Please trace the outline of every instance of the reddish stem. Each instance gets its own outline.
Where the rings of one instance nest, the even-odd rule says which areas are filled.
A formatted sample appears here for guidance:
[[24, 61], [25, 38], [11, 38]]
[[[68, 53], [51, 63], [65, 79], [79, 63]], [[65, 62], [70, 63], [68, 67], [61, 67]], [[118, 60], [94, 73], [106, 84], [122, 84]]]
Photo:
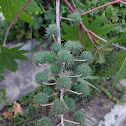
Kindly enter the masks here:
[[75, 4], [73, 0], [71, 0], [74, 7], [76, 11], [77, 13], [78, 11]]
[[108, 3], [98, 7], [88, 11], [81, 14], [80, 15], [82, 16], [86, 14], [94, 11], [104, 7], [109, 5], [114, 4], [122, 1], [118, 0], [115, 0], [115, 1]]
[[3, 46], [6, 46], [6, 42], [8, 34], [10, 30], [14, 23], [23, 11], [30, 3], [32, 0], [29, 0], [19, 12], [11, 23], [6, 33], [4, 41]]

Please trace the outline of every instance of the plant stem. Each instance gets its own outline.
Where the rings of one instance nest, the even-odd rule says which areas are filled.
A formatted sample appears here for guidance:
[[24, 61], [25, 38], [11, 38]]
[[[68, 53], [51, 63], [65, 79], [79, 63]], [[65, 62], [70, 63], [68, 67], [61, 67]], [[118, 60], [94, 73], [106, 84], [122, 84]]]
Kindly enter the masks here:
[[122, 1], [120, 1], [120, 3], [126, 5], [126, 3]]
[[59, 18], [62, 19], [63, 19], [74, 22], [75, 21], [69, 18], [61, 17]]
[[27, 6], [29, 5], [32, 0], [29, 0], [19, 12], [11, 23], [6, 33], [3, 45], [5, 47], [6, 46], [6, 42], [8, 34], [11, 28], [16, 20]]
[[58, 83], [48, 83], [42, 82], [42, 84], [47, 85], [56, 85]]
[[86, 14], [94, 11], [107, 6], [113, 4], [114, 4], [122, 1], [119, 0], [115, 0], [115, 1], [108, 3], [98, 7], [88, 11], [81, 14], [80, 15], [82, 16]]
[[61, 115], [61, 125], [64, 126], [64, 122], [63, 115]]
[[82, 74], [74, 76], [67, 76], [73, 78], [77, 78], [82, 76]]
[[66, 90], [75, 94], [81, 95], [83, 93], [80, 93], [73, 91], [69, 89]]
[[74, 7], [76, 11], [77, 13], [78, 11], [75, 4], [73, 0], [71, 0]]
[[49, 104], [45, 104], [45, 105], [40, 104], [40, 106], [44, 107], [49, 106], [51, 106], [53, 103]]
[[77, 125], [81, 124], [80, 123], [71, 121], [69, 120], [64, 119], [65, 122], [67, 122]]
[[[56, 23], [60, 31], [60, 0], [56, 0]], [[59, 32], [58, 43], [61, 43], [61, 36]]]

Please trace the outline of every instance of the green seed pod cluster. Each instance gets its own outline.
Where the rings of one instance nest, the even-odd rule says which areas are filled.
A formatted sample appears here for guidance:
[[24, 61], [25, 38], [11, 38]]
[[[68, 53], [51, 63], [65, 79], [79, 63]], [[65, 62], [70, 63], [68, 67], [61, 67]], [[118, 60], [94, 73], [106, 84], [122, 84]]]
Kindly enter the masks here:
[[39, 93], [34, 96], [34, 102], [38, 105], [42, 104], [46, 104], [48, 102], [48, 98], [47, 94], [46, 94], [42, 92]]
[[65, 114], [67, 111], [66, 107], [63, 101], [55, 101], [51, 107], [51, 110], [50, 110], [53, 116], [54, 115], [58, 115]]
[[55, 39], [57, 39], [59, 37], [60, 31], [57, 25], [55, 24], [51, 24], [51, 26], [50, 24], [48, 28], [47, 26], [46, 33], [46, 35], [50, 40], [54, 34]]
[[77, 92], [81, 92], [86, 96], [90, 94], [90, 89], [88, 85], [83, 83], [76, 83], [74, 86], [74, 87]]
[[86, 62], [90, 62], [92, 59], [92, 54], [90, 52], [86, 51], [84, 52], [82, 52], [79, 58], [82, 60], [84, 60], [85, 58]]
[[41, 118], [38, 122], [38, 126], [53, 126], [52, 121], [51, 122], [50, 118], [46, 117]]
[[50, 53], [46, 51], [41, 51], [36, 53], [35, 53], [33, 57], [33, 60], [36, 65], [38, 65], [38, 62], [40, 64], [44, 64], [46, 61], [46, 56]]
[[89, 66], [86, 64], [81, 64], [77, 66], [77, 71], [76, 69], [77, 73], [78, 74], [82, 74], [82, 76], [87, 76], [91, 74], [91, 70]]
[[76, 126], [70, 123], [65, 123], [64, 126]]
[[64, 48], [69, 51], [74, 55], [77, 55], [81, 53], [83, 49], [83, 47], [81, 43], [77, 41], [69, 41], [65, 43]]
[[54, 63], [56, 59], [56, 54], [54, 53], [48, 53], [50, 54], [46, 55], [46, 61], [51, 64], [52, 63]]
[[51, 49], [52, 52], [57, 53], [62, 50], [62, 45], [56, 42], [52, 44]]
[[59, 90], [64, 89], [62, 88], [66, 89], [70, 89], [71, 85], [71, 79], [68, 77], [63, 76], [63, 77], [58, 78], [57, 82], [57, 86]]
[[67, 98], [66, 100], [65, 98], [65, 103], [70, 110], [74, 110], [75, 108], [75, 101], [73, 99], [69, 98]]
[[83, 116], [82, 112], [78, 111], [79, 112], [75, 112], [74, 117], [74, 121], [77, 122], [78, 122], [83, 126], [85, 120], [84, 119], [84, 114]]
[[56, 64], [52, 64], [50, 69], [52, 74], [57, 75], [55, 74], [60, 74], [61, 70], [61, 67], [60, 66]]
[[47, 82], [48, 78], [48, 77], [47, 73], [46, 73], [42, 71], [40, 72], [38, 72], [35, 77], [36, 84], [37, 83], [42, 84], [42, 82]]
[[74, 60], [73, 62], [74, 58], [71, 53], [67, 50], [60, 50], [62, 51], [58, 52], [57, 57], [57, 61], [61, 66], [64, 62], [66, 66], [70, 66], [74, 64]]
[[79, 13], [72, 13], [70, 17], [73, 21], [74, 19], [74, 22], [72, 23], [76, 24], [80, 24], [81, 20], [82, 21], [81, 17]]
[[43, 92], [49, 96], [53, 94], [53, 89], [49, 87], [46, 86], [43, 90]]

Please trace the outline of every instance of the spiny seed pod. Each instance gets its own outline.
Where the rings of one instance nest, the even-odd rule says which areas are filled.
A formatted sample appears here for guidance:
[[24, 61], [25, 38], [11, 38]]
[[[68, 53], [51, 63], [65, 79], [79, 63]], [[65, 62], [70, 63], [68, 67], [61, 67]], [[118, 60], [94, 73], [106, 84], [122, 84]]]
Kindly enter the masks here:
[[47, 82], [48, 78], [48, 77], [47, 73], [46, 73], [42, 71], [38, 73], [37, 73], [35, 77], [36, 84], [37, 83], [42, 84], [42, 82]]
[[76, 24], [80, 24], [81, 20], [82, 21], [81, 17], [79, 13], [72, 13], [70, 17], [73, 21], [74, 19], [74, 22], [72, 23]]
[[48, 98], [47, 94], [41, 92], [37, 94], [34, 96], [34, 102], [38, 105], [42, 104], [46, 104], [48, 102]]
[[46, 60], [48, 63], [54, 63], [56, 59], [56, 54], [54, 53], [49, 53], [48, 55], [47, 53]]
[[74, 121], [77, 122], [78, 122], [82, 125], [83, 125], [85, 120], [84, 119], [84, 114], [83, 116], [82, 112], [78, 111], [79, 112], [75, 112], [74, 117]]
[[79, 58], [79, 59], [84, 60], [85, 58], [86, 62], [90, 62], [92, 58], [92, 54], [90, 52], [86, 51], [84, 52], [82, 52]]
[[60, 50], [62, 51], [58, 52], [57, 57], [57, 61], [61, 66], [64, 62], [65, 64], [65, 66], [70, 66], [74, 64], [74, 60], [73, 62], [74, 58], [72, 55], [73, 54], [69, 54], [71, 53], [67, 50]]
[[77, 66], [77, 71], [76, 69], [77, 73], [78, 74], [82, 74], [82, 76], [87, 76], [91, 74], [91, 70], [89, 66], [86, 64], [82, 64]]
[[65, 103], [70, 110], [74, 110], [75, 108], [75, 101], [73, 99], [69, 98], [67, 98], [66, 100], [65, 98]]
[[83, 48], [82, 44], [80, 42], [76, 41], [69, 41], [65, 43], [64, 48], [69, 51], [74, 55], [76, 55], [80, 54], [81, 51], [82, 53]]
[[43, 91], [43, 92], [49, 96], [53, 94], [53, 89], [48, 87], [45, 87]]
[[50, 53], [46, 51], [41, 51], [36, 53], [35, 53], [33, 57], [33, 60], [36, 65], [38, 65], [38, 62], [40, 64], [44, 64], [46, 61], [46, 55], [48, 55]]
[[61, 71], [61, 67], [60, 66], [56, 64], [52, 64], [50, 69], [52, 74], [54, 74], [55, 75], [60, 73]]
[[65, 114], [67, 111], [66, 107], [63, 101], [55, 101], [51, 107], [51, 111], [50, 109], [52, 115], [58, 115]]
[[75, 126], [73, 124], [69, 123], [65, 123], [64, 126]]
[[81, 92], [86, 96], [90, 94], [90, 89], [88, 85], [87, 84], [77, 83], [74, 85], [75, 91], [80, 92]]
[[53, 126], [52, 121], [51, 122], [50, 118], [46, 117], [41, 118], [38, 122], [38, 126]]
[[58, 78], [57, 82], [57, 86], [59, 90], [64, 89], [62, 88], [66, 89], [70, 89], [71, 85], [71, 79], [68, 77], [63, 76], [63, 77]]
[[51, 47], [52, 52], [57, 53], [61, 50], [62, 50], [62, 45], [58, 43], [53, 43]]
[[56, 39], [59, 37], [60, 31], [57, 25], [55, 24], [51, 24], [51, 26], [50, 24], [48, 28], [47, 26], [46, 33], [47, 33], [46, 36], [50, 39], [51, 39], [53, 35], [55, 38]]

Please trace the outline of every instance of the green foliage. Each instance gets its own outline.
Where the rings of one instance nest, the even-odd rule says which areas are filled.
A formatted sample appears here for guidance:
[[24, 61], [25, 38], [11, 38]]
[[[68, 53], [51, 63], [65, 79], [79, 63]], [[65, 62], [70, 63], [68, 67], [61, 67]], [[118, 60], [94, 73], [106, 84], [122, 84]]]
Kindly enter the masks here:
[[6, 101], [6, 89], [4, 88], [0, 88], [0, 97], [2, 97], [0, 101], [4, 104]]
[[[89, 21], [84, 19], [88, 19], [87, 15], [84, 15], [83, 18], [82, 22], [84, 23], [87, 28], [96, 34], [102, 37], [106, 37], [107, 34], [114, 30], [117, 26], [113, 24], [105, 24], [103, 27], [102, 24], [105, 19], [105, 15], [103, 12], [103, 15], [99, 17], [96, 18], [93, 22], [94, 23], [89, 24]], [[76, 25], [72, 27], [68, 25], [63, 23], [62, 25], [63, 29], [63, 30], [66, 34], [61, 37], [66, 41], [71, 40], [76, 41], [78, 40], [78, 36], [79, 32], [78, 27]], [[94, 47], [91, 41], [88, 36], [85, 32], [82, 32], [83, 40], [84, 40], [85, 48], [89, 50], [89, 49], [94, 48]], [[98, 39], [97, 41], [99, 41]]]
[[52, 52], [57, 53], [61, 50], [62, 50], [62, 45], [56, 42], [52, 44], [51, 48]]
[[51, 39], [53, 37], [53, 35], [56, 40], [59, 36], [60, 32], [58, 26], [56, 24], [53, 24], [49, 25], [46, 29], [46, 36]]
[[78, 111], [79, 112], [75, 112], [74, 117], [74, 121], [79, 122], [80, 122], [81, 125], [83, 125], [85, 120], [84, 118], [84, 114], [83, 116], [82, 112]]
[[[3, 14], [7, 21], [8, 20], [9, 22], [13, 22], [12, 21], [15, 17], [17, 14], [23, 7], [27, 2], [27, 0], [21, 0], [23, 1], [17, 0], [1, 0], [0, 3], [1, 8], [1, 12], [3, 12]], [[28, 12], [29, 12], [32, 13], [42, 13], [42, 12], [38, 5], [37, 5], [33, 0], [25, 10], [27, 10], [25, 11], [24, 10], [20, 16], [18, 17], [26, 22], [31, 23], [29, 24], [34, 24], [33, 19], [30, 14]], [[26, 11], [29, 11], [27, 12]]]
[[33, 60], [36, 65], [38, 65], [38, 62], [40, 64], [44, 64], [46, 61], [46, 57], [49, 53], [46, 51], [41, 51], [36, 53], [35, 53], [33, 57]]
[[88, 96], [90, 93], [90, 89], [88, 85], [83, 83], [76, 83], [74, 86], [74, 87], [77, 92], [81, 92], [86, 96]]
[[17, 62], [16, 64], [15, 59], [26, 60], [28, 60], [28, 58], [22, 54], [28, 53], [30, 51], [24, 50], [18, 50], [24, 45], [19, 46], [14, 48], [9, 49], [5, 47], [1, 46], [0, 49], [0, 73], [1, 75], [3, 73], [3, 69], [6, 68], [11, 71], [15, 72], [17, 69]]
[[48, 98], [47, 94], [41, 92], [37, 94], [34, 96], [34, 103], [38, 105], [42, 104], [46, 104], [48, 102]]
[[48, 77], [47, 73], [43, 72], [40, 72], [36, 74], [35, 79], [36, 83], [41, 84], [42, 86], [42, 82], [47, 82], [48, 78]]
[[46, 95], [47, 93], [49, 97], [51, 95], [53, 94], [53, 89], [49, 87], [45, 87], [43, 90], [43, 91]]
[[48, 117], [44, 117], [42, 118], [38, 121], [38, 125], [41, 126], [53, 126], [53, 125], [51, 121]]
[[60, 50], [62, 51], [58, 52], [57, 57], [57, 62], [62, 65], [64, 62], [66, 66], [70, 66], [74, 64], [74, 60], [73, 62], [74, 58], [70, 52], [66, 50]]
[[81, 20], [82, 20], [80, 14], [78, 13], [72, 13], [70, 16], [71, 19], [75, 21], [72, 23], [79, 24], [80, 24]]
[[90, 62], [92, 59], [92, 54], [90, 53], [91, 52], [85, 51], [82, 53], [81, 54], [79, 58], [79, 59], [84, 60], [85, 58], [86, 62]]
[[58, 115], [56, 116], [63, 114], [65, 114], [67, 111], [66, 107], [63, 101], [55, 101], [51, 107], [51, 113], [54, 115]]
[[73, 42], [74, 41], [69, 41], [65, 43], [64, 48], [69, 51], [74, 55], [78, 55], [82, 52], [83, 48], [82, 44], [81, 43], [77, 41]]
[[126, 51], [123, 51], [119, 53], [115, 56], [115, 64], [110, 68], [109, 69], [109, 70], [104, 73], [103, 76], [105, 77], [115, 73], [118, 71], [119, 71], [115, 80], [113, 84], [113, 89], [118, 81], [119, 83], [119, 81], [123, 76], [124, 78], [124, 76], [126, 73], [125, 69], [126, 67]]
[[61, 67], [60, 66], [56, 64], [52, 64], [50, 69], [52, 74], [57, 75], [55, 74], [60, 74], [61, 70]]
[[70, 110], [74, 110], [76, 105], [75, 106], [75, 101], [74, 100], [70, 98], [66, 98], [65, 101], [64, 101], [67, 106]]
[[65, 123], [64, 126], [75, 126], [73, 124], [69, 123]]
[[54, 63], [56, 59], [56, 54], [54, 53], [49, 53], [48, 55], [47, 53], [46, 59], [48, 63]]
[[71, 79], [68, 77], [63, 76], [63, 77], [58, 78], [57, 82], [57, 86], [59, 90], [64, 89], [62, 88], [66, 89], [70, 89], [71, 85]]
[[82, 76], [89, 76], [91, 74], [91, 70], [89, 66], [86, 64], [80, 64], [82, 65], [78, 65], [76, 72], [77, 70], [77, 74], [82, 74]]

